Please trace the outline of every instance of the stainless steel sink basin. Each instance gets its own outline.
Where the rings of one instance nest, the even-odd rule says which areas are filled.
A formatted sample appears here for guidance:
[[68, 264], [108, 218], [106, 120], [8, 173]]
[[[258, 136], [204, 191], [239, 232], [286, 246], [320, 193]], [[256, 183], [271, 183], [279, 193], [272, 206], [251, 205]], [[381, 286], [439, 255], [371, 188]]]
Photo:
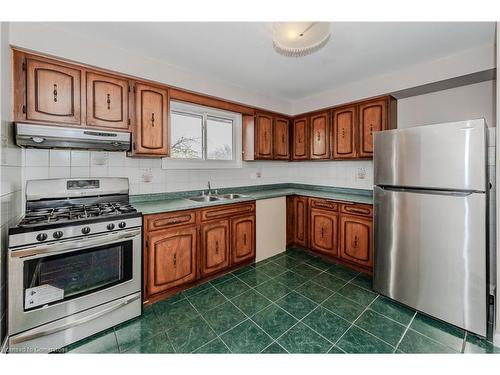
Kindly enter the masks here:
[[222, 199], [220, 198], [215, 196], [203, 195], [199, 195], [201, 196], [196, 196], [188, 198], [189, 200], [197, 202], [209, 202], [218, 201]]
[[217, 197], [220, 197], [222, 199], [232, 200], [233, 199], [244, 198], [248, 197], [246, 195], [238, 194], [224, 194]]

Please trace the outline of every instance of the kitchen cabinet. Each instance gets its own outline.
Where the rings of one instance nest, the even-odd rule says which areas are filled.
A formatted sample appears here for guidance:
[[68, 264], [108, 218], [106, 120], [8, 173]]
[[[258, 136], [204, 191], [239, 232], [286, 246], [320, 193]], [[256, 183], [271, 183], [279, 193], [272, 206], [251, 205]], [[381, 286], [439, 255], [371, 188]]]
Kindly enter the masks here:
[[231, 263], [236, 264], [255, 258], [255, 215], [244, 215], [246, 216], [235, 217], [231, 219]]
[[[30, 120], [44, 122], [51, 122], [55, 124], [81, 125], [81, 79], [82, 73], [81, 69], [73, 68], [66, 64], [32, 56], [27, 56], [22, 63], [22, 69], [25, 70], [26, 84], [25, 88], [26, 92], [26, 102], [22, 105], [22, 109], [19, 117], [25, 116], [25, 120]], [[21, 92], [21, 96], [16, 96], [14, 100], [18, 102], [24, 102], [23, 97]]]
[[388, 105], [388, 98], [364, 102], [359, 105], [359, 145], [358, 156], [362, 158], [373, 156], [373, 132], [384, 130], [389, 127], [387, 115]]
[[194, 281], [197, 275], [197, 242], [198, 234], [197, 227], [191, 225], [186, 227], [166, 229], [148, 233], [146, 239], [147, 249], [145, 260], [147, 267], [146, 293], [149, 295], [163, 292], [177, 286]]
[[342, 214], [340, 217], [340, 258], [358, 265], [370, 268], [373, 266], [373, 224], [371, 218]]
[[255, 259], [255, 201], [214, 206], [198, 209], [193, 209], [146, 215], [144, 217], [144, 298], [146, 302], [154, 302], [222, 273], [248, 263]]
[[337, 213], [331, 212], [326, 210], [311, 208], [310, 215], [311, 228], [310, 239], [310, 246], [312, 250], [323, 252], [331, 256], [337, 255]]
[[292, 129], [292, 154], [291, 156], [292, 160], [307, 160], [309, 157], [309, 136], [308, 117], [301, 117], [294, 119]]
[[333, 130], [332, 134], [333, 154], [333, 159], [352, 159], [357, 157], [357, 147], [356, 143], [357, 127], [357, 106], [349, 106], [334, 110], [332, 114]]
[[330, 127], [329, 112], [321, 112], [323, 113], [315, 114], [310, 116], [310, 160], [321, 159], [330, 159]]
[[254, 116], [244, 115], [242, 125], [243, 131], [242, 144], [243, 160], [247, 161], [260, 160], [289, 160], [289, 121], [287, 118], [273, 114], [260, 112]]
[[136, 83], [134, 88], [135, 92], [135, 129], [133, 133], [133, 140], [132, 155], [147, 156], [164, 157], [168, 156], [170, 147], [169, 140], [168, 119], [169, 115], [168, 104], [168, 90], [164, 88], [142, 83]]
[[308, 232], [307, 220], [308, 216], [308, 198], [299, 196], [294, 197], [293, 206], [294, 213], [293, 216], [294, 220], [293, 233], [293, 240], [294, 244], [305, 247], [307, 246]]
[[225, 268], [229, 265], [229, 220], [226, 219], [207, 222], [201, 225], [201, 271], [203, 277], [217, 272]]
[[119, 130], [129, 130], [130, 121], [129, 116], [129, 81], [123, 78], [92, 72], [86, 72], [86, 122], [88, 126], [94, 126]]
[[280, 117], [274, 117], [273, 138], [274, 160], [288, 160], [290, 155], [289, 154], [289, 123], [288, 119]]
[[293, 244], [294, 240], [294, 197], [292, 196], [287, 196], [286, 199], [286, 245], [288, 246]]

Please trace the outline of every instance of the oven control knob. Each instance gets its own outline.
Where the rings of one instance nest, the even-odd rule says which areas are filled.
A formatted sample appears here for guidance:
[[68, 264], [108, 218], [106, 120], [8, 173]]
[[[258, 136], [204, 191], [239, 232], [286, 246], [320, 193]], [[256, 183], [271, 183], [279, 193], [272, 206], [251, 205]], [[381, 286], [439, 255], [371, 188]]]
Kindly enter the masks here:
[[121, 222], [118, 224], [119, 228], [125, 228], [126, 226], [126, 222]]
[[107, 225], [107, 229], [109, 230], [113, 230], [115, 227], [116, 226], [112, 223], [111, 223]]
[[90, 232], [90, 227], [83, 227], [81, 230], [82, 233], [85, 234], [89, 234]]
[[40, 241], [45, 241], [47, 238], [48, 237], [46, 233], [39, 233], [36, 237], [37, 240]]
[[62, 237], [63, 236], [63, 232], [61, 231], [57, 231], [53, 233], [53, 237], [56, 239], [58, 239]]

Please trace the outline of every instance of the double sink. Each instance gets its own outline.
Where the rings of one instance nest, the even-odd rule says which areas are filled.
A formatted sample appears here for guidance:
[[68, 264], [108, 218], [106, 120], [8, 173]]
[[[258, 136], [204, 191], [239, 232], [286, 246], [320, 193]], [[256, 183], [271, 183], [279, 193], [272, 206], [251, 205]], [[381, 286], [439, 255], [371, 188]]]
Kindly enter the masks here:
[[196, 202], [206, 203], [210, 202], [221, 201], [233, 200], [241, 198], [247, 198], [248, 196], [240, 194], [228, 194], [214, 195], [208, 194], [210, 195], [203, 195], [195, 196], [187, 198], [189, 200]]

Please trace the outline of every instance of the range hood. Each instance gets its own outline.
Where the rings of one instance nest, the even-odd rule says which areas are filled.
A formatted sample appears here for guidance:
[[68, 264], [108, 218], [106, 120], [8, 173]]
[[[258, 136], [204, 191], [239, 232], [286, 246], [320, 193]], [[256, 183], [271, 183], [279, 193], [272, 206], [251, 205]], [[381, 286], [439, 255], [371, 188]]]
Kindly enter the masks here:
[[101, 130], [96, 130], [65, 127], [53, 126], [37, 125], [25, 123], [15, 123], [15, 136], [16, 144], [21, 147], [77, 149], [114, 151], [126, 151], [130, 149], [131, 139], [130, 133]]

